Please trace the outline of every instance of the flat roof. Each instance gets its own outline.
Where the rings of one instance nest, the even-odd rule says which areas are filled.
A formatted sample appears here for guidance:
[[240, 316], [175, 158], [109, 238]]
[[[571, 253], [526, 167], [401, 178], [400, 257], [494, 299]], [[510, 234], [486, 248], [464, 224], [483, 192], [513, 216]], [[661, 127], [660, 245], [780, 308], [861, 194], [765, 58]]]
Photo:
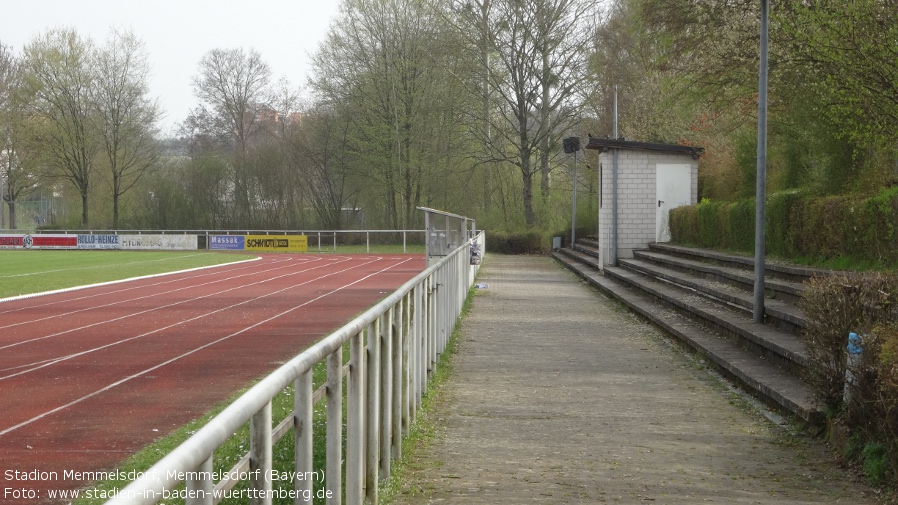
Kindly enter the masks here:
[[606, 152], [612, 148], [622, 149], [655, 151], [688, 154], [696, 158], [703, 152], [704, 148], [695, 146], [688, 146], [675, 144], [653, 143], [590, 137], [586, 149], [594, 149]]

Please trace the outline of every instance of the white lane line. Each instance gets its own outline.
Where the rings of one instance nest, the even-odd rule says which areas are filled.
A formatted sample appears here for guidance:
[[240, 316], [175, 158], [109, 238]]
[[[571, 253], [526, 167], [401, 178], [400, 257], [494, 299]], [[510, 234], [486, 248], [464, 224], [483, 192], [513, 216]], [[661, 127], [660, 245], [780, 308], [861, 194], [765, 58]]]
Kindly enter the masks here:
[[[324, 265], [292, 272], [261, 280], [233, 287], [213, 293], [160, 306], [114, 318], [101, 321], [36, 338], [3, 347], [0, 350], [22, 344], [51, 338], [118, 321], [132, 317], [211, 297], [250, 286], [264, 283], [277, 279], [305, 273], [324, 266]], [[223, 310], [219, 309], [212, 312], [193, 318], [174, 323], [168, 326], [135, 337], [131, 337], [95, 348], [64, 356], [52, 358], [29, 364], [0, 369], [0, 373], [27, 367], [33, 367], [26, 370], [0, 377], [0, 381], [14, 377], [58, 363], [82, 355], [161, 331]], [[299, 286], [333, 275], [331, 273], [294, 285]], [[238, 306], [253, 300], [253, 299], [233, 305]], [[258, 298], [263, 298], [276, 292]]]
[[317, 297], [264, 320], [260, 321], [219, 339], [208, 343], [151, 367], [126, 377], [79, 398], [0, 431], [0, 437], [23, 427], [110, 390], [122, 384], [203, 350], [214, 345], [239, 335], [276, 319], [358, 283], [407, 262], [412, 259], [405, 259], [400, 262], [389, 266]]

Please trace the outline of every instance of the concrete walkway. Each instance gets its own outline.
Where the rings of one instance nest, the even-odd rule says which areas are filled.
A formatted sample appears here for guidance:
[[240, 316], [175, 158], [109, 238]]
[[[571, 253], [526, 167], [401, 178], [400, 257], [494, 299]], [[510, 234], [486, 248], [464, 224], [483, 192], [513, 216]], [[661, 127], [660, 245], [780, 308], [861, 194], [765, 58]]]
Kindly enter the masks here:
[[477, 281], [488, 283], [489, 289], [478, 291], [468, 318], [464, 321], [453, 373], [439, 394], [432, 417], [437, 420], [437, 436], [407, 468], [396, 503], [520, 504], [525, 503], [570, 504], [621, 503], [686, 504], [873, 504], [871, 491], [835, 465], [818, 440], [792, 436], [763, 417], [703, 369], [701, 363], [681, 352], [658, 332], [585, 285], [546, 257], [489, 256]]

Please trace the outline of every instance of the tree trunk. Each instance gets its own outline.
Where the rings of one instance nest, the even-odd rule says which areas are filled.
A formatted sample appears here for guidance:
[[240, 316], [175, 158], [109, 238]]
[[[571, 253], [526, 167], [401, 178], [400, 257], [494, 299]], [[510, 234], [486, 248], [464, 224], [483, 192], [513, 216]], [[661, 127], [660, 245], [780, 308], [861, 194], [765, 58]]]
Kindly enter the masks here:
[[17, 229], [16, 216], [16, 204], [15, 199], [7, 202], [9, 218], [9, 229], [13, 230]]
[[119, 193], [117, 189], [113, 195], [113, 229], [118, 231], [119, 227]]
[[85, 190], [81, 193], [82, 201], [82, 212], [81, 225], [82, 229], [87, 229], [89, 221], [88, 219], [89, 215], [88, 210], [88, 196]]
[[541, 140], [540, 155], [541, 187], [541, 194], [543, 201], [548, 200], [551, 190], [550, 171], [549, 162], [550, 158], [549, 151], [549, 142], [548, 135]]
[[529, 163], [524, 163], [528, 165], [526, 169], [522, 169], [522, 180], [523, 184], [522, 193], [526, 224], [528, 228], [533, 228], [535, 225], [535, 215], [533, 207], [533, 173], [529, 170]]

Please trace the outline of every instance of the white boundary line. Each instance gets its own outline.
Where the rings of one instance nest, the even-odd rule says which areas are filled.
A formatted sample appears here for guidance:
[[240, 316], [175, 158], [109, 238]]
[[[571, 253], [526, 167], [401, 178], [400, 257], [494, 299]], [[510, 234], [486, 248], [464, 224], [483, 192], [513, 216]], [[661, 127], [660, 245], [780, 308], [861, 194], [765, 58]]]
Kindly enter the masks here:
[[260, 260], [261, 256], [244, 260], [193, 268], [177, 271], [154, 274], [98, 283], [59, 289], [43, 292], [27, 294], [4, 298], [0, 298], [0, 303], [27, 299], [31, 298], [75, 291], [96, 287], [111, 285], [133, 281], [153, 278], [208, 269]]

